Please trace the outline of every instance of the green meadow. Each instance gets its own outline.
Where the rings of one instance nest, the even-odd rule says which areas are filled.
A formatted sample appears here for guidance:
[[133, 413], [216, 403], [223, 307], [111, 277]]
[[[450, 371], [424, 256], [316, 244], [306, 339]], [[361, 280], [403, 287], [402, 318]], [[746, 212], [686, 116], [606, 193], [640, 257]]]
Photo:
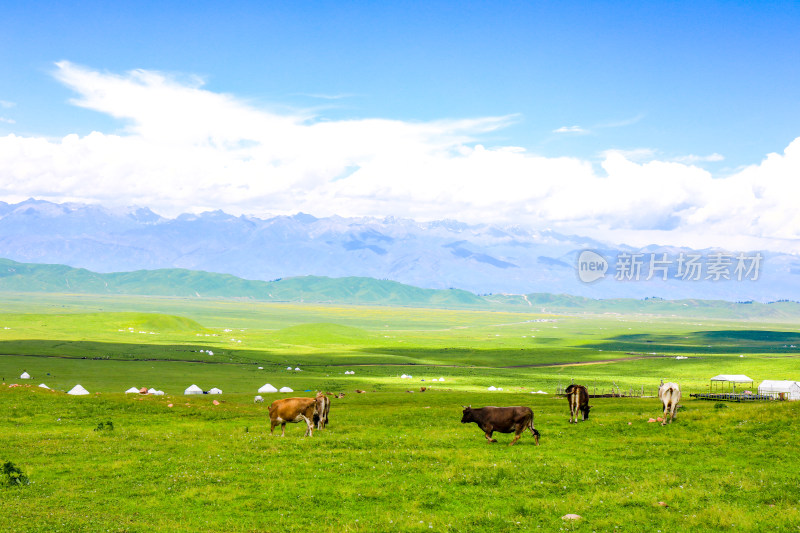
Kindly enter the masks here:
[[[0, 470], [0, 531], [633, 531], [800, 530], [800, 453], [797, 444], [799, 406], [791, 401], [741, 404], [695, 400], [688, 394], [708, 390], [710, 376], [743, 373], [755, 379], [800, 379], [800, 334], [794, 322], [647, 314], [562, 314], [177, 298], [8, 293], [0, 294], [0, 466], [11, 462], [29, 482], [12, 485]], [[263, 384], [292, 388], [299, 397], [320, 390], [346, 394], [332, 401], [329, 427], [305, 439], [300, 425], [288, 424], [285, 438], [270, 435], [267, 405], [284, 394], [264, 394], [263, 405], [252, 401]], [[460, 424], [462, 405], [530, 405], [542, 438], [538, 448], [529, 433], [510, 448], [511, 435], [495, 435], [500, 443], [488, 445], [476, 424]], [[615, 388], [644, 398], [595, 398], [590, 420], [570, 426], [566, 401], [554, 393], [574, 380], [599, 393]], [[660, 415], [660, 403], [653, 396], [661, 379], [679, 382], [684, 394], [676, 421], [665, 427], [647, 421]], [[224, 390], [222, 395], [183, 396], [190, 384]], [[164, 389], [166, 396], [124, 395], [128, 387]], [[78, 397], [63, 394], [79, 382], [92, 394]], [[582, 516], [577, 520], [561, 519], [570, 512]], [[18, 379], [25, 370], [33, 379]]]

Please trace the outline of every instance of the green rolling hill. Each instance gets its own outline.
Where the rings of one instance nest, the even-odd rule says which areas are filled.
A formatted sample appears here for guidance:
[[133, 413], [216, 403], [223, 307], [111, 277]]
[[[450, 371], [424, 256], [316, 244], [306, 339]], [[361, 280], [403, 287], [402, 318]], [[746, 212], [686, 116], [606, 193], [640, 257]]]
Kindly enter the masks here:
[[631, 313], [667, 316], [690, 316], [716, 318], [787, 320], [800, 317], [800, 302], [784, 301], [765, 304], [756, 302], [730, 302], [718, 300], [611, 299], [599, 300], [576, 296], [535, 293], [524, 295], [496, 294], [481, 296], [459, 289], [425, 289], [387, 280], [359, 277], [334, 278], [315, 276], [294, 277], [267, 282], [241, 279], [232, 275], [182, 269], [143, 270], [104, 274], [62, 265], [20, 263], [0, 258], [0, 292], [33, 292], [112, 295], [138, 295], [195, 298], [250, 299], [256, 301], [277, 302], [375, 305], [440, 308], [498, 310], [558, 314], [598, 314]]
[[103, 274], [61, 265], [31, 264], [0, 259], [0, 292], [29, 292], [138, 295], [181, 297], [251, 299], [261, 301], [414, 306], [456, 308], [485, 307], [489, 305], [483, 298], [463, 290], [439, 290], [418, 288], [392, 281], [358, 277], [332, 278], [313, 276], [295, 277], [268, 282], [242, 279], [231, 275], [181, 269], [165, 269]]

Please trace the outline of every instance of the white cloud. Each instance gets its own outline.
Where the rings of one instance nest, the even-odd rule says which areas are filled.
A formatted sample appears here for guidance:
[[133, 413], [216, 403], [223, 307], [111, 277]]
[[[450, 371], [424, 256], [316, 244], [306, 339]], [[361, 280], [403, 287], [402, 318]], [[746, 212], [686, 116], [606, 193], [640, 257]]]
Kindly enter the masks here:
[[0, 122], [11, 124], [15, 124], [17, 122], [13, 119], [12, 119], [4, 117], [0, 117]]
[[575, 125], [576, 126], [563, 126], [553, 130], [553, 133], [564, 133], [585, 134], [590, 132], [579, 126]]
[[706, 162], [719, 162], [725, 159], [723, 155], [716, 153], [714, 153], [706, 156], [690, 155], [681, 156], [673, 158], [673, 161], [682, 163], [691, 164]]
[[16, 104], [12, 102], [3, 100], [0, 100], [0, 108], [3, 108], [7, 109], [15, 106]]
[[794, 141], [783, 154], [770, 154], [763, 162], [721, 179], [692, 164], [654, 159], [654, 151], [604, 152], [601, 174], [587, 161], [570, 157], [552, 158], [538, 156], [516, 146], [484, 147], [479, 139], [517, 120], [514, 116], [416, 122], [380, 119], [325, 121], [303, 111], [279, 113], [251, 106], [232, 96], [207, 91], [199, 79], [180, 80], [166, 74], [139, 70], [121, 75], [97, 72], [62, 61], [57, 66], [56, 77], [78, 94], [73, 103], [124, 120], [123, 134], [100, 133], [51, 139], [10, 135], [0, 138], [0, 198], [11, 202], [31, 196], [56, 201], [98, 202], [107, 205], [145, 205], [166, 216], [212, 209], [261, 215], [302, 211], [321, 216], [396, 215], [424, 220], [452, 218], [470, 222], [497, 222], [552, 227], [602, 238], [625, 238], [627, 242], [654, 237], [664, 244], [723, 245], [724, 238], [800, 252], [800, 211], [793, 206], [800, 189], [800, 139]]

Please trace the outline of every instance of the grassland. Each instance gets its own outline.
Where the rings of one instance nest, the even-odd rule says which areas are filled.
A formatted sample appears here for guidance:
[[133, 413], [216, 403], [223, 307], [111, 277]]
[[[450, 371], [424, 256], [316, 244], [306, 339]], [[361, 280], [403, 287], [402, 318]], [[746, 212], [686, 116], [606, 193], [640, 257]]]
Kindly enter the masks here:
[[[793, 323], [641, 315], [581, 316], [457, 310], [285, 304], [164, 298], [5, 294], [0, 325], [0, 461], [12, 461], [31, 479], [30, 485], [0, 487], [0, 531], [514, 531], [518, 530], [635, 531], [796, 530], [800, 528], [800, 451], [797, 446], [799, 406], [793, 403], [719, 404], [689, 399], [687, 392], [706, 390], [711, 375], [740, 372], [756, 379], [800, 379], [798, 331]], [[288, 426], [286, 438], [270, 437], [265, 404], [252, 404], [257, 388], [268, 382], [306, 395], [315, 389], [347, 393], [333, 402], [330, 427], [308, 440], [298, 426]], [[661, 378], [680, 382], [686, 392], [675, 424], [665, 427], [647, 422], [661, 410], [655, 398], [594, 399], [591, 419], [576, 426], [567, 424], [566, 402], [552, 394], [572, 380], [603, 390], [615, 385], [652, 394]], [[461, 405], [531, 405], [543, 440], [537, 448], [528, 434], [517, 446], [486, 444], [477, 426], [459, 424]], [[223, 396], [185, 397], [180, 393], [190, 384], [223, 389]], [[166, 390], [164, 397], [132, 397], [121, 392], [132, 386]], [[63, 393], [79, 382], [93, 394], [74, 398]], [[569, 512], [583, 516], [573, 523], [560, 518]], [[29, 383], [17, 379], [23, 369], [34, 377]], [[486, 392], [489, 385], [504, 388], [503, 392]]]

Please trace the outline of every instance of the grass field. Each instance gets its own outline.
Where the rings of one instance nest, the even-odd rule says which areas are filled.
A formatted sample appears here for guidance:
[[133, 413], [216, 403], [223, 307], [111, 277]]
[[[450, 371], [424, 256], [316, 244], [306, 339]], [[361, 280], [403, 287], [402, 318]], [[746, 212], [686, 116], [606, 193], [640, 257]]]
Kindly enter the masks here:
[[[709, 377], [721, 373], [744, 373], [755, 379], [800, 379], [798, 331], [794, 324], [637, 315], [559, 316], [535, 314], [377, 307], [263, 304], [252, 302], [157, 298], [10, 294], [0, 297], [0, 377], [0, 462], [10, 461], [24, 472], [31, 484], [0, 487], [0, 531], [513, 531], [520, 530], [629, 531], [800, 530], [800, 450], [797, 445], [799, 406], [792, 402], [721, 404], [690, 399], [687, 392], [707, 390]], [[265, 404], [253, 404], [257, 388], [268, 382], [306, 396], [319, 389], [347, 393], [333, 402], [330, 427], [306, 439], [300, 426], [288, 425], [286, 438], [270, 436], [266, 405], [279, 394], [265, 396]], [[685, 394], [676, 422], [666, 427], [647, 422], [661, 411], [656, 398], [594, 398], [591, 420], [570, 426], [566, 401], [553, 394], [572, 380], [603, 390], [615, 385], [652, 394], [661, 379], [680, 382]], [[512, 436], [498, 435], [499, 444], [488, 445], [475, 424], [460, 425], [461, 405], [527, 405], [533, 408], [542, 446], [535, 447], [529, 433], [514, 447], [505, 446]], [[224, 390], [222, 396], [182, 396], [182, 391], [191, 384]], [[131, 386], [164, 389], [168, 396], [143, 397], [121, 394]], [[62, 393], [80, 382], [92, 395], [76, 398]], [[566, 513], [579, 513], [580, 521], [561, 520]], [[17, 379], [24, 369], [34, 377], [29, 381]], [[43, 382], [56, 391], [37, 388]], [[505, 389], [488, 393], [489, 385]]]

